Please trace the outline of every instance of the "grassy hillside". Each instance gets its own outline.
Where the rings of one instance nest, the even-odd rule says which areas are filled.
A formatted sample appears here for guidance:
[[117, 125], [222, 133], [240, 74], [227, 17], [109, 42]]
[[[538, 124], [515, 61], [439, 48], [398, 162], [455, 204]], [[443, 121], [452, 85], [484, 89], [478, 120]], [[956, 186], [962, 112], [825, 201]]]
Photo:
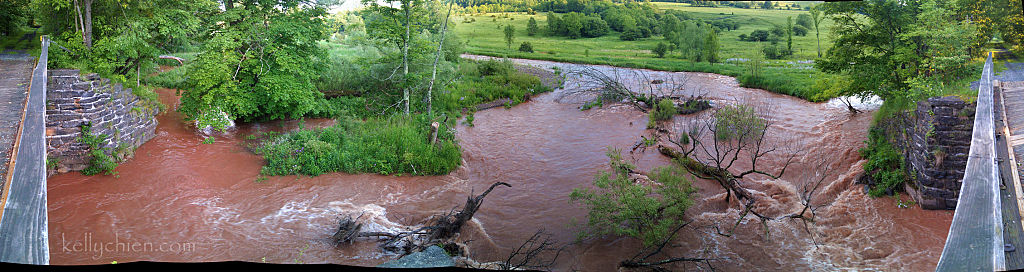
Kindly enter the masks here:
[[[745, 69], [742, 62], [728, 59], [746, 59], [760, 53], [760, 48], [768, 43], [738, 41], [738, 36], [757, 30], [770, 30], [773, 24], [785, 25], [787, 16], [795, 17], [808, 11], [689, 7], [683, 3], [653, 3], [661, 9], [678, 9], [687, 12], [693, 17], [707, 20], [720, 19], [731, 19], [742, 23], [738, 30], [720, 32], [719, 40], [721, 47], [719, 55], [726, 63], [711, 65], [705, 62], [692, 63], [672, 52], [664, 58], [658, 58], [651, 51], [658, 43], [665, 40], [660, 35], [634, 41], [621, 41], [616, 31], [602, 37], [573, 39], [559, 36], [549, 36], [545, 34], [547, 24], [545, 14], [529, 15], [522, 13], [508, 13], [508, 19], [501, 13], [463, 15], [454, 19], [456, 23], [455, 31], [459, 37], [465, 41], [467, 53], [497, 56], [507, 55], [511, 57], [644, 68], [674, 71], [692, 71], [711, 72], [740, 77]], [[796, 61], [815, 59], [817, 55], [814, 34], [813, 30], [806, 36], [794, 36], [794, 55], [785, 60], [768, 60], [766, 74], [770, 80], [751, 81], [740, 79], [744, 86], [762, 88], [772, 91], [796, 96], [810, 100], [821, 100], [827, 97], [813, 97], [817, 93], [811, 89], [815, 78], [821, 74], [812, 68], [810, 64], [801, 64]], [[517, 30], [511, 50], [507, 48], [501, 28], [510, 24]], [[828, 31], [832, 23], [827, 20], [822, 22], [822, 51], [831, 45]], [[526, 30], [529, 17], [536, 19], [542, 32], [535, 36], [528, 36]], [[516, 50], [521, 42], [531, 42], [535, 53], [524, 53]]]

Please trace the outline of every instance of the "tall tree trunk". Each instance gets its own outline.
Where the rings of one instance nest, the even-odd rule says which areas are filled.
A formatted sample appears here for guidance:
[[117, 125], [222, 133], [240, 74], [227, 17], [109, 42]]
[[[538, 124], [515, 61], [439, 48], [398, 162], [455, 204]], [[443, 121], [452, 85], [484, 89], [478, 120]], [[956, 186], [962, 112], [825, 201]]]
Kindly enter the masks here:
[[449, 3], [448, 11], [445, 18], [441, 32], [441, 35], [433, 66], [432, 76], [429, 85], [427, 95], [427, 114], [430, 115], [432, 114], [432, 91], [436, 78], [437, 72], [437, 68], [441, 54], [445, 38], [446, 31], [449, 18], [454, 0]]
[[411, 7], [411, 0], [406, 0], [403, 5], [405, 12], [406, 28], [406, 32], [404, 44], [403, 49], [403, 81], [405, 84], [403, 93], [404, 113], [409, 116], [410, 112], [409, 107], [410, 97], [410, 90], [408, 84], [408, 74], [409, 70], [408, 65], [408, 51], [410, 40], [411, 23], [410, 19]]
[[84, 20], [85, 20], [84, 25], [84, 42], [87, 48], [91, 49], [92, 43], [92, 19], [91, 6], [94, 0], [83, 0], [84, 5], [86, 10]]
[[78, 0], [75, 0], [74, 3], [75, 9], [76, 7], [77, 17], [75, 18], [76, 26], [76, 30], [80, 31], [84, 42], [85, 38], [85, 32], [84, 23], [83, 19], [80, 5]]

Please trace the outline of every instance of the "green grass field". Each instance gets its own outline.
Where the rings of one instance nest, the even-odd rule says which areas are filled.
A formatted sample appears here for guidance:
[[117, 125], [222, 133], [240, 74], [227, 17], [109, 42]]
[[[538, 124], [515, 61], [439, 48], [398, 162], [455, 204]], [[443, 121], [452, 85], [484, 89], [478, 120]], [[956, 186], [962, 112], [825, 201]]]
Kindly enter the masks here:
[[[456, 23], [455, 32], [460, 38], [465, 40], [467, 53], [476, 54], [580, 63], [598, 64], [672, 71], [689, 71], [710, 72], [739, 77], [743, 74], [745, 67], [738, 62], [711, 65], [705, 62], [692, 63], [672, 53], [663, 58], [659, 58], [651, 52], [658, 42], [664, 41], [663, 37], [655, 36], [635, 41], [621, 41], [616, 31], [602, 37], [573, 39], [546, 35], [546, 13], [532, 15], [542, 32], [535, 36], [527, 36], [526, 25], [531, 16], [524, 13], [509, 13], [509, 18], [504, 18], [503, 14], [483, 14], [464, 15], [453, 19]], [[686, 4], [656, 2], [658, 9], [680, 9], [695, 17], [707, 20], [720, 19], [731, 19], [741, 22], [739, 30], [720, 32], [720, 59], [742, 58], [746, 59], [757, 54], [766, 43], [738, 41], [739, 34], [748, 34], [755, 30], [770, 30], [774, 24], [785, 25], [787, 17], [792, 17], [795, 23], [796, 16], [807, 11], [768, 10], [756, 9], [690, 7]], [[761, 88], [810, 100], [820, 100], [825, 98], [813, 99], [815, 92], [811, 90], [814, 80], [820, 73], [813, 69], [806, 69], [811, 65], [794, 63], [800, 60], [811, 60], [817, 57], [816, 41], [813, 30], [806, 36], [793, 36], [794, 55], [785, 60], [768, 60], [766, 74], [771, 79], [754, 82], [741, 80], [744, 86]], [[511, 50], [507, 48], [501, 28], [510, 23], [517, 31]], [[828, 31], [832, 21], [826, 20], [821, 25], [822, 51], [831, 45]], [[524, 53], [516, 50], [521, 42], [531, 42], [535, 53]], [[470, 23], [465, 22], [467, 16], [476, 20]]]

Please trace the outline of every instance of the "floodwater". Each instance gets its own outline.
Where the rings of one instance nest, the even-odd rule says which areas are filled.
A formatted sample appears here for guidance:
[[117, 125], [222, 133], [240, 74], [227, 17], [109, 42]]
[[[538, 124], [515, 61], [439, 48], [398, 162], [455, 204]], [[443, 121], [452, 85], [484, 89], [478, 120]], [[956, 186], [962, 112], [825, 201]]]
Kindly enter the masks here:
[[[469, 226], [464, 227], [459, 240], [466, 243], [473, 259], [483, 262], [501, 260], [537, 231], [542, 229], [566, 247], [553, 268], [559, 270], [606, 271], [637, 253], [640, 243], [629, 238], [605, 237], [576, 242], [577, 222], [585, 222], [585, 209], [569, 202], [568, 195], [576, 187], [589, 186], [595, 175], [608, 169], [605, 153], [609, 146], [623, 150], [623, 156], [645, 171], [670, 162], [653, 148], [628, 152], [641, 136], [649, 136], [646, 114], [623, 105], [583, 110], [563, 96], [582, 84], [578, 77], [568, 77], [564, 88], [509, 109], [497, 108], [476, 112], [473, 127], [458, 125], [456, 134], [463, 149], [463, 165], [450, 175], [426, 177], [332, 174], [315, 177], [291, 176], [259, 178], [262, 159], [245, 148], [247, 136], [258, 132], [295, 130], [300, 124], [296, 121], [241, 125], [217, 137], [213, 144], [202, 144], [203, 134], [182, 121], [180, 114], [170, 111], [158, 117], [157, 137], [137, 149], [134, 157], [117, 168], [118, 176], [83, 176], [75, 172], [53, 176], [48, 180], [51, 264], [97, 264], [149, 260], [174, 262], [239, 261], [285, 263], [334, 263], [371, 266], [396, 258], [379, 250], [374, 241], [365, 240], [335, 248], [328, 240], [341, 216], [356, 215], [371, 229], [412, 229], [431, 216], [461, 206], [468, 195], [480, 193], [496, 181], [508, 182], [513, 188], [499, 187], [489, 195]], [[698, 193], [694, 206], [687, 211], [693, 227], [682, 230], [662, 257], [708, 257], [717, 270], [934, 270], [952, 219], [952, 211], [924, 211], [918, 207], [898, 208], [894, 197], [870, 199], [854, 181], [863, 169], [857, 151], [863, 145], [872, 114], [851, 115], [836, 103], [813, 103], [765, 91], [740, 87], [734, 78], [714, 74], [643, 71], [646, 76], [683, 85], [676, 95], [704, 94], [717, 103], [770, 103], [773, 114], [775, 142], [792, 144], [801, 154], [780, 180], [754, 176], [741, 181], [758, 199], [758, 212], [776, 218], [801, 211], [801, 190], [821, 155], [828, 157], [829, 175], [812, 200], [818, 217], [812, 225], [788, 218], [767, 222], [767, 233], [758, 220], [748, 216], [731, 237], [716, 234], [713, 226], [729, 227], [740, 217], [737, 202], [725, 203], [724, 189], [712, 181], [694, 180]], [[513, 60], [518, 63], [567, 72], [584, 66], [533, 60]], [[604, 72], [623, 75], [624, 83], [639, 70], [590, 65]], [[781, 167], [782, 156], [769, 156], [757, 163], [760, 170]], [[179, 102], [174, 90], [159, 90], [161, 101], [173, 107]], [[331, 125], [332, 120], [305, 120], [305, 127]], [[676, 128], [694, 117], [676, 116]], [[751, 166], [744, 162], [735, 169]]]

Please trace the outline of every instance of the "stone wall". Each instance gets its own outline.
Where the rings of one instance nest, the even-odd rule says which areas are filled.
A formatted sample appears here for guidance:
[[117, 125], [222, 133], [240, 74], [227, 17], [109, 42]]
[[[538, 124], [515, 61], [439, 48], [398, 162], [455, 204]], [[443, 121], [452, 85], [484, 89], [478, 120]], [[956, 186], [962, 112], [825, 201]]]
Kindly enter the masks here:
[[904, 164], [911, 180], [906, 183], [906, 190], [924, 209], [955, 209], [970, 148], [974, 119], [975, 105], [964, 101], [957, 97], [949, 97], [934, 97], [917, 103], [917, 107], [914, 111], [903, 114], [895, 124], [898, 130], [893, 137], [896, 147], [904, 152]]
[[79, 70], [50, 70], [47, 94], [46, 127], [47, 152], [48, 160], [54, 160], [57, 165], [48, 165], [51, 174], [55, 172], [81, 171], [87, 167], [91, 159], [89, 146], [80, 141], [83, 125], [91, 125], [91, 135], [106, 135], [106, 140], [98, 146], [120, 161], [130, 157], [136, 148], [154, 137], [157, 124], [155, 115], [159, 112], [159, 108], [144, 101], [132, 93], [131, 88], [124, 88], [119, 84], [111, 84], [109, 79], [101, 79], [95, 74], [80, 75]]

